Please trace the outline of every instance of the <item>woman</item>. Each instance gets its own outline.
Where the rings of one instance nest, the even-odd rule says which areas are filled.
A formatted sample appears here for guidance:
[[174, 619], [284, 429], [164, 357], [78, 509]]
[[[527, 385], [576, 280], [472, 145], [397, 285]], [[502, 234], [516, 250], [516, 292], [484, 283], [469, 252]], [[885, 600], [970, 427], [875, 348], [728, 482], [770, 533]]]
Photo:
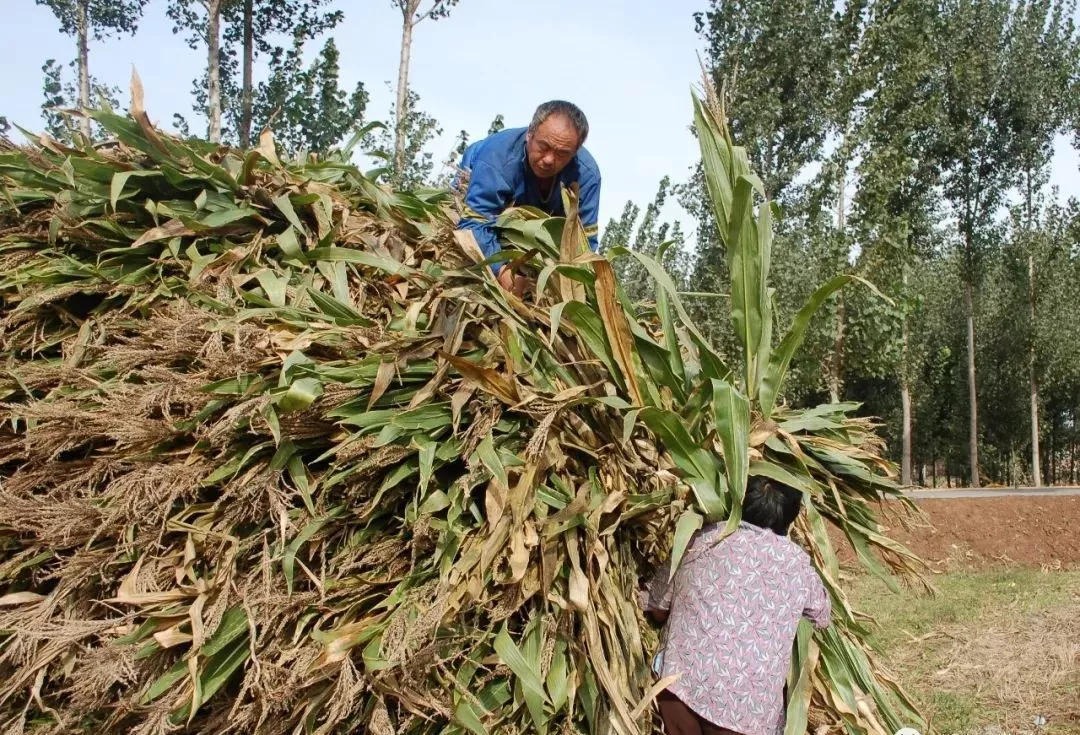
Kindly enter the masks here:
[[659, 622], [666, 622], [663, 647], [657, 659], [660, 677], [679, 676], [657, 699], [667, 735], [773, 735], [784, 730], [784, 688], [790, 662], [792, 644], [800, 618], [808, 617], [817, 628], [825, 628], [830, 620], [830, 599], [806, 552], [786, 536], [799, 513], [803, 496], [798, 490], [763, 477], [751, 477], [747, 485], [741, 522], [734, 533], [722, 540], [723, 524], [708, 524], [693, 537], [671, 583], [667, 568], [661, 569], [647, 587], [645, 607]]

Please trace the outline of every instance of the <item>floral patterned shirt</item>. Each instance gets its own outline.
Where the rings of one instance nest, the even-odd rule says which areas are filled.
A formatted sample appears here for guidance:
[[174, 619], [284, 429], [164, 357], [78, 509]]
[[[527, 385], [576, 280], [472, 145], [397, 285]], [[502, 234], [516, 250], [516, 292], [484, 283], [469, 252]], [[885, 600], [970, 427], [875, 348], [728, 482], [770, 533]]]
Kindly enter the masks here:
[[662, 677], [681, 675], [668, 689], [696, 713], [713, 724], [747, 735], [772, 735], [784, 729], [783, 687], [790, 667], [792, 645], [799, 619], [806, 615], [818, 629], [828, 626], [830, 619], [830, 599], [807, 553], [788, 538], [743, 522], [733, 534], [722, 541], [723, 524], [708, 524], [693, 537], [671, 583], [668, 566], [659, 569], [643, 594], [643, 607], [653, 610], [670, 610], [656, 672]]

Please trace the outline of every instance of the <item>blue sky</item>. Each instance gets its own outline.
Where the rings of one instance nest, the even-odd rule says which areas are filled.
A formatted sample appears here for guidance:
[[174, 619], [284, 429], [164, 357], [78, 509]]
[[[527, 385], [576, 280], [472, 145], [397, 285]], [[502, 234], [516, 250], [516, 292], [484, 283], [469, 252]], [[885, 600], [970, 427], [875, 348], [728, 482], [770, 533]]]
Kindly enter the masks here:
[[[420, 24], [415, 33], [410, 82], [421, 98], [421, 107], [440, 121], [445, 135], [430, 148], [439, 162], [445, 158], [458, 131], [464, 129], [474, 138], [484, 133], [495, 114], [502, 112], [509, 126], [525, 125], [537, 103], [555, 97], [570, 99], [585, 109], [592, 129], [588, 145], [602, 169], [601, 225], [620, 213], [628, 198], [642, 205], [651, 200], [664, 174], [683, 181], [697, 156], [696, 143], [688, 130], [691, 112], [690, 89], [700, 77], [697, 55], [703, 43], [694, 32], [693, 13], [708, 5], [703, 0], [463, 0], [448, 19]], [[146, 106], [153, 120], [167, 128], [175, 111], [191, 117], [190, 82], [204, 64], [205, 54], [190, 50], [165, 18], [165, 0], [152, 0], [137, 36], [91, 43], [91, 73], [126, 90], [132, 64], [136, 66], [146, 89]], [[31, 0], [4, 0], [21, 11], [7, 13], [0, 27], [0, 47], [5, 49], [4, 80], [0, 87], [0, 115], [31, 129], [40, 128], [41, 66], [48, 57], [67, 63], [74, 55], [74, 41], [61, 35], [51, 14]], [[340, 0], [346, 21], [333, 32], [341, 53], [343, 85], [349, 88], [361, 80], [370, 92], [369, 117], [385, 119], [393, 97], [387, 82], [396, 81], [401, 18], [389, 0]], [[1058, 143], [1052, 178], [1066, 196], [1080, 193], [1080, 157], [1064, 137]], [[669, 207], [665, 213], [679, 217], [678, 207]]]

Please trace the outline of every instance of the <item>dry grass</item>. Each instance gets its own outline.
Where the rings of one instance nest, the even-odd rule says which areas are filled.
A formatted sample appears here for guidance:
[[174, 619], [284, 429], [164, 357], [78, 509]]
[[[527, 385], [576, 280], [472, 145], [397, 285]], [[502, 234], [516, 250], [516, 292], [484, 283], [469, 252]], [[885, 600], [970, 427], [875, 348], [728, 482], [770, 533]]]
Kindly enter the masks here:
[[[1040, 733], [1047, 735], [1080, 735], [1080, 570], [1054, 571], [1008, 568], [969, 574], [944, 574], [936, 580], [942, 595], [936, 599], [921, 598], [907, 592], [896, 597], [868, 578], [858, 580], [855, 601], [876, 617], [882, 628], [873, 640], [884, 649], [887, 660], [919, 704], [937, 732], [988, 735]], [[1036, 728], [1034, 723], [1038, 715], [1047, 719], [1046, 727]]]

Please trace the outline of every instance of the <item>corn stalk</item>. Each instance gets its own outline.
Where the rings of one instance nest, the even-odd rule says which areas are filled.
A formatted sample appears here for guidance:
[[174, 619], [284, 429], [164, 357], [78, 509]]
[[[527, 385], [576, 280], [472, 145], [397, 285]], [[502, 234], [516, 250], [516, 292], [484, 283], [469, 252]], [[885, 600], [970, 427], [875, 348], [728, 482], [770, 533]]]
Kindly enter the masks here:
[[249, 153], [169, 137], [150, 126], [135, 80], [131, 118], [98, 110], [92, 117], [115, 138], [108, 148], [68, 148], [48, 139], [0, 153], [0, 724], [3, 732], [198, 733], [644, 733], [656, 731], [649, 659], [657, 638], [635, 603], [640, 582], [657, 564], [676, 564], [686, 530], [703, 518], [737, 523], [747, 476], [766, 475], [790, 483], [807, 494], [797, 531], [832, 595], [835, 625], [821, 634], [800, 629], [790, 685], [789, 733], [815, 725], [852, 732], [892, 732], [916, 713], [865, 644], [868, 622], [848, 605], [827, 528], [838, 527], [865, 566], [893, 584], [893, 574], [919, 580], [922, 563], [883, 533], [874, 513], [880, 499], [900, 496], [873, 425], [844, 403], [799, 410], [778, 404], [780, 383], [811, 312], [848, 277], [823, 286], [774, 350], [768, 290], [769, 208], [754, 205], [754, 181], [715, 113], [694, 101], [710, 187], [733, 265], [734, 325], [748, 351], [737, 381], [689, 318], [670, 279], [656, 261], [637, 255], [658, 283], [655, 309], [642, 313], [626, 300], [607, 260], [587, 253], [570, 191], [566, 220], [516, 208], [499, 220], [509, 256], [537, 268], [537, 296], [523, 301], [500, 289], [487, 266], [468, 257], [453, 236], [454, 204], [444, 192], [388, 192], [349, 162], [351, 146], [322, 160], [281, 161], [268, 133]]

